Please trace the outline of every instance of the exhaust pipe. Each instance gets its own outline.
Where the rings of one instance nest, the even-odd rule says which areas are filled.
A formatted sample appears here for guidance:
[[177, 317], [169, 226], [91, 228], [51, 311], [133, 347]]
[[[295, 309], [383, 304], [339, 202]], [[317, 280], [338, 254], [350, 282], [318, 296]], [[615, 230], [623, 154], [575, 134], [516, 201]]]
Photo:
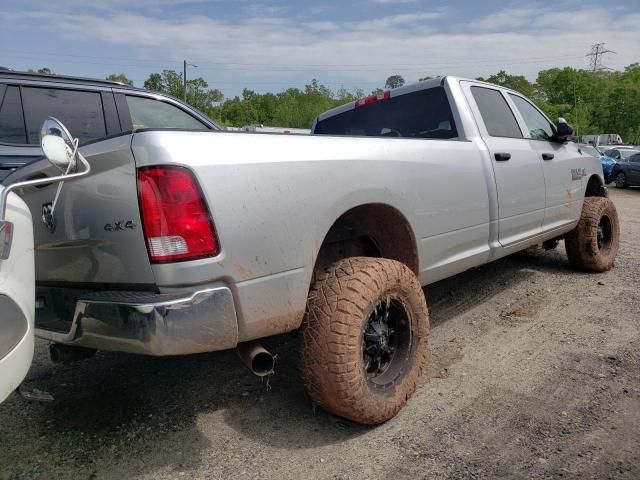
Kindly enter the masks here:
[[71, 362], [84, 359], [89, 358], [95, 354], [97, 350], [89, 348], [72, 346], [54, 343], [49, 346], [50, 358], [53, 363], [60, 364], [70, 363]]
[[266, 376], [271, 374], [274, 372], [275, 362], [275, 357], [258, 343], [256, 342], [246, 342], [238, 344], [237, 349], [237, 353], [244, 364], [256, 375], [260, 377]]

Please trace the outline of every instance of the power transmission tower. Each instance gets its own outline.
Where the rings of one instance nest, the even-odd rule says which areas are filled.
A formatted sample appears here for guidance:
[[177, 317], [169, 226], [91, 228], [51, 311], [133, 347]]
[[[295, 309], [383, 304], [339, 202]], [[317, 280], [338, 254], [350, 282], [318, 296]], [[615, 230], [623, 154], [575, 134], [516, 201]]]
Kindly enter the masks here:
[[607, 53], [611, 53], [616, 54], [616, 52], [609, 50], [604, 47], [605, 43], [603, 42], [591, 46], [591, 52], [585, 56], [590, 57], [590, 70], [594, 73], [604, 70], [609, 68], [602, 66], [602, 57]]

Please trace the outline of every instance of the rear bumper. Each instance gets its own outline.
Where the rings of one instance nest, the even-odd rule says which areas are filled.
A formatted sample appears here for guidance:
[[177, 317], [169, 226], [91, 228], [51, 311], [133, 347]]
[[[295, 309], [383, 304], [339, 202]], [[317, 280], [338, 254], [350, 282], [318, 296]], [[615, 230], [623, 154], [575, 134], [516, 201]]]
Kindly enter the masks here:
[[236, 346], [238, 342], [238, 326], [232, 293], [226, 286], [184, 293], [152, 294], [141, 292], [100, 292], [85, 294], [77, 299], [70, 329], [63, 331], [39, 328], [36, 321], [36, 336], [58, 343], [80, 346], [101, 350], [118, 351], [158, 356], [191, 354], [228, 349]]

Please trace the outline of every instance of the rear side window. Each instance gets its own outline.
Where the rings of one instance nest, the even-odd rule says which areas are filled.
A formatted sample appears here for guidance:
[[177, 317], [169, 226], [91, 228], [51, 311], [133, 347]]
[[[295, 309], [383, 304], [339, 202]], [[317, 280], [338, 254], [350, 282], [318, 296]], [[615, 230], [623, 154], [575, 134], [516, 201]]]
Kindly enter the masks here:
[[529, 131], [532, 139], [539, 140], [551, 140], [554, 134], [554, 130], [550, 123], [533, 105], [523, 98], [513, 94], [509, 94], [516, 107], [522, 116]]
[[27, 123], [28, 135], [30, 144], [39, 144], [39, 136], [41, 125], [47, 117], [52, 116], [61, 121], [68, 129], [72, 136], [79, 138], [81, 144], [107, 136], [100, 92], [94, 92], [32, 87], [24, 87], [22, 91], [25, 116]]
[[401, 95], [357, 108], [341, 113], [318, 122], [313, 134], [388, 137], [418, 138], [427, 139], [452, 139], [458, 136], [451, 109], [444, 88], [437, 87]]
[[488, 88], [473, 86], [471, 90], [489, 135], [496, 137], [523, 138], [522, 133], [510, 108], [500, 91]]
[[149, 128], [170, 128], [200, 130], [210, 130], [207, 126], [182, 110], [168, 103], [148, 98], [128, 95], [126, 99], [130, 113], [134, 129]]
[[17, 86], [8, 86], [5, 91], [4, 98], [0, 98], [0, 142], [18, 144], [26, 144], [27, 140], [19, 89]]

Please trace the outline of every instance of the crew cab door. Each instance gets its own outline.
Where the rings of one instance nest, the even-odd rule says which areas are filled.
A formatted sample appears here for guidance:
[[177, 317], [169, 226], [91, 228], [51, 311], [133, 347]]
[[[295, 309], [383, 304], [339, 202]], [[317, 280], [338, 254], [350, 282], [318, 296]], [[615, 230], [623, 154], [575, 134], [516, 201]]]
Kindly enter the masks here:
[[531, 139], [531, 145], [541, 160], [544, 176], [546, 194], [543, 230], [548, 231], [576, 221], [580, 216], [582, 207], [583, 193], [585, 187], [583, 183], [584, 161], [575, 144], [553, 141], [555, 130], [550, 121], [530, 101], [519, 95], [510, 92], [508, 95], [526, 128], [525, 136]]
[[33, 251], [33, 233], [30, 213], [25, 203], [14, 194], [10, 194], [6, 213], [6, 220], [0, 220], [0, 402], [4, 401], [18, 386], [24, 378], [32, 362], [34, 346], [34, 315], [35, 289]]
[[541, 233], [544, 216], [545, 200], [545, 185], [541, 158], [530, 140], [524, 137], [522, 130], [507, 99], [501, 90], [484, 85], [480, 86], [465, 82], [465, 93], [475, 117], [481, 134], [491, 156], [498, 196], [498, 240], [504, 247]]

